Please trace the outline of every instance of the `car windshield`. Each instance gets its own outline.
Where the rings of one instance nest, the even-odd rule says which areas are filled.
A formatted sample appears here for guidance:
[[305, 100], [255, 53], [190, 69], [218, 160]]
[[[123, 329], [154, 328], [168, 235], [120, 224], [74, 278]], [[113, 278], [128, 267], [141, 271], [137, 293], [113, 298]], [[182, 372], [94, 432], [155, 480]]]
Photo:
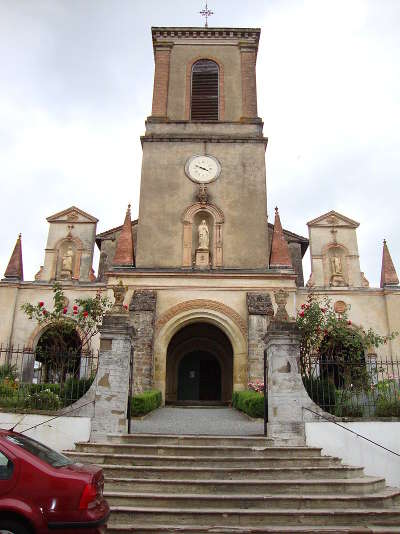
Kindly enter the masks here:
[[21, 447], [42, 460], [54, 467], [63, 467], [74, 463], [69, 459], [63, 455], [32, 439], [26, 436], [20, 435], [7, 435], [6, 439], [12, 443], [17, 445]]

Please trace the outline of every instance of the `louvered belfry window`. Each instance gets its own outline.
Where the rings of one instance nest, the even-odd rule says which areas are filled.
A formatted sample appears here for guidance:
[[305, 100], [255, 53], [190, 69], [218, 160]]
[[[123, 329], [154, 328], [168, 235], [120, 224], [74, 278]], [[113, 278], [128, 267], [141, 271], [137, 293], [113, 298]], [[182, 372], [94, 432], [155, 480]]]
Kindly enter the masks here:
[[209, 120], [213, 121], [217, 121], [219, 117], [218, 115], [219, 69], [217, 64], [213, 61], [204, 59], [196, 62], [192, 68], [191, 106], [191, 120], [205, 121]]

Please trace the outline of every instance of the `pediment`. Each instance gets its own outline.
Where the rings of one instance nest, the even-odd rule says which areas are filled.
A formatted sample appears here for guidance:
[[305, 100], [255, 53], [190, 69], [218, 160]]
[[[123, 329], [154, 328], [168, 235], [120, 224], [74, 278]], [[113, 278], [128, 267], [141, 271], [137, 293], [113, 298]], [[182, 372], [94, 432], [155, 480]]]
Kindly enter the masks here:
[[50, 223], [64, 222], [79, 223], [97, 223], [98, 219], [94, 217], [80, 209], [72, 205], [71, 207], [48, 217], [47, 220]]
[[359, 225], [359, 223], [333, 210], [312, 220], [306, 224], [310, 227], [338, 227], [357, 228]]

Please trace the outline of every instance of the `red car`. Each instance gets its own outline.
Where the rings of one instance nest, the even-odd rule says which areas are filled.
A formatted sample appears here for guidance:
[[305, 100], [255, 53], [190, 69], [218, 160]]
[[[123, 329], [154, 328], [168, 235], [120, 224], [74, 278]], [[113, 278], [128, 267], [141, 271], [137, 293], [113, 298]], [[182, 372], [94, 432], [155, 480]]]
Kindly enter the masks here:
[[0, 429], [0, 533], [13, 534], [45, 534], [51, 532], [61, 534], [71, 533], [80, 534], [97, 534], [104, 531], [102, 527], [106, 522], [110, 512], [108, 504], [103, 495], [104, 480], [102, 469], [96, 466], [74, 463], [63, 455], [20, 433]]

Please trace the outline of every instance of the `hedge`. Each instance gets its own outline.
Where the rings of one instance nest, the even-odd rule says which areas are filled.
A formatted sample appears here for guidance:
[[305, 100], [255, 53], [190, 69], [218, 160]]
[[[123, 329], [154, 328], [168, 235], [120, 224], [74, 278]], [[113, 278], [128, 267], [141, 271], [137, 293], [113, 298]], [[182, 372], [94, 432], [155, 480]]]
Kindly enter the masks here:
[[161, 391], [157, 390], [150, 390], [137, 395], [133, 396], [131, 400], [131, 416], [139, 416], [144, 415], [152, 411], [161, 406], [162, 398]]
[[247, 414], [252, 417], [257, 418], [264, 418], [264, 398], [263, 394], [253, 391], [237, 391], [233, 393], [232, 399], [232, 403], [233, 407]]

